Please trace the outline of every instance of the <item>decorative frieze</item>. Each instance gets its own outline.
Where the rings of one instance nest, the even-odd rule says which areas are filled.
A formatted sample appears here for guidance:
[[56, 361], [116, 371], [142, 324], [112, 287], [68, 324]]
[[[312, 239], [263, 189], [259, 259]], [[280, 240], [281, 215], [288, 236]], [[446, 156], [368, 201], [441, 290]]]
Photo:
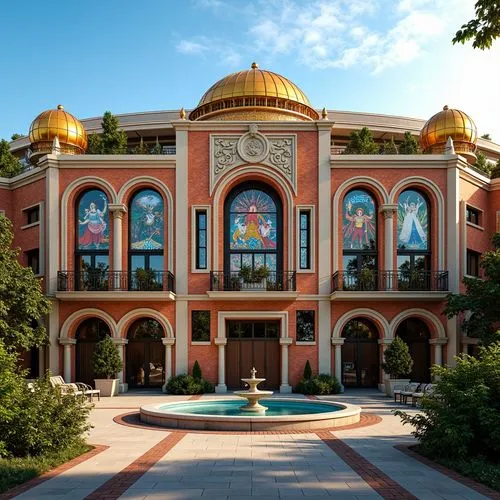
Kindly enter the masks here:
[[257, 124], [251, 124], [248, 132], [242, 135], [220, 134], [210, 136], [210, 193], [212, 193], [220, 178], [233, 169], [242, 165], [253, 164], [265, 165], [278, 172], [289, 181], [295, 193], [296, 191], [296, 135], [266, 134], [259, 132]]

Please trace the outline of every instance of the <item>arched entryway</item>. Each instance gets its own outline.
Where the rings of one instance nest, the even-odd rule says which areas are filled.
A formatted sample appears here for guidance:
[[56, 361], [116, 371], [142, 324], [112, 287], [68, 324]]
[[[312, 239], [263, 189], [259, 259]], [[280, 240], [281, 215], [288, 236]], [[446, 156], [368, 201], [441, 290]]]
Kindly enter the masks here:
[[163, 328], [157, 320], [150, 318], [141, 318], [132, 323], [128, 331], [128, 342], [126, 350], [126, 379], [129, 387], [136, 388], [159, 388], [163, 385], [165, 376], [164, 357], [164, 348], [162, 342], [164, 335]]
[[429, 347], [430, 332], [428, 327], [425, 322], [418, 318], [409, 318], [402, 321], [398, 326], [396, 332], [396, 336], [399, 336], [408, 345], [410, 353], [414, 363], [410, 376], [412, 381], [423, 382], [430, 382], [430, 345]]
[[365, 318], [356, 318], [351, 320], [343, 327], [342, 336], [345, 340], [342, 349], [342, 384], [346, 387], [377, 387], [379, 382], [379, 357], [378, 334], [377, 329], [371, 321]]
[[75, 375], [78, 382], [83, 382], [90, 385], [94, 385], [94, 371], [92, 365], [92, 360], [96, 344], [107, 335], [111, 335], [108, 324], [100, 318], [88, 318], [81, 322], [76, 331], [76, 354], [76, 371]]

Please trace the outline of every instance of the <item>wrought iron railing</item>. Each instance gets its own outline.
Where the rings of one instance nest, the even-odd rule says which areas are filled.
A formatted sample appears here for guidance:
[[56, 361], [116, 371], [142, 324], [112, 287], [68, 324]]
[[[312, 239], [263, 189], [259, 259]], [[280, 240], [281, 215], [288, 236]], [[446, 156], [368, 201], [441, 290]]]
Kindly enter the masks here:
[[211, 291], [296, 291], [296, 271], [274, 272], [270, 272], [268, 277], [256, 280], [243, 279], [239, 272], [213, 271], [210, 274], [210, 287]]
[[58, 291], [170, 291], [175, 292], [175, 276], [169, 271], [165, 271], [147, 270], [139, 269], [135, 271], [110, 271], [98, 269], [91, 269], [83, 271], [59, 271], [57, 277], [57, 287]]
[[404, 271], [400, 270], [392, 271], [382, 271], [365, 269], [360, 271], [338, 271], [332, 275], [332, 292], [339, 291], [448, 291], [448, 271], [430, 271], [414, 270]]

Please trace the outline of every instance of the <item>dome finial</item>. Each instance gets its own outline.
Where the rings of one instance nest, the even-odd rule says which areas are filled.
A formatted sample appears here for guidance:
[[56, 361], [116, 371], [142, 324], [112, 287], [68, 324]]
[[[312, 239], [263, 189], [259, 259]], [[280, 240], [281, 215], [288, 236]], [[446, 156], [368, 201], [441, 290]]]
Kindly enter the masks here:
[[258, 69], [259, 67], [259, 65], [255, 62], [254, 61], [251, 65], [251, 68], [254, 69]]
[[449, 109], [448, 105], [444, 105], [443, 110], [445, 111]]
[[186, 112], [184, 108], [182, 107], [179, 113], [179, 115], [181, 120], [185, 120], [186, 118]]
[[63, 105], [59, 104], [57, 107], [58, 110], [64, 110], [64, 109]]
[[325, 107], [322, 110], [322, 119], [324, 120], [328, 119], [328, 113]]

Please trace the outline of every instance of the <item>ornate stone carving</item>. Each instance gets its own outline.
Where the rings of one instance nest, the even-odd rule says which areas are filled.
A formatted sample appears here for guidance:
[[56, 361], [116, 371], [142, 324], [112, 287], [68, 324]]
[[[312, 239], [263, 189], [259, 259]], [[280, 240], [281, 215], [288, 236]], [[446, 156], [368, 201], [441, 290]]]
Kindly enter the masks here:
[[251, 124], [248, 132], [240, 136], [231, 134], [211, 135], [210, 142], [211, 147], [210, 162], [210, 192], [212, 192], [220, 177], [234, 168], [247, 164], [260, 164], [271, 168], [279, 172], [289, 181], [296, 193], [296, 135], [263, 134], [259, 132], [257, 124]]

